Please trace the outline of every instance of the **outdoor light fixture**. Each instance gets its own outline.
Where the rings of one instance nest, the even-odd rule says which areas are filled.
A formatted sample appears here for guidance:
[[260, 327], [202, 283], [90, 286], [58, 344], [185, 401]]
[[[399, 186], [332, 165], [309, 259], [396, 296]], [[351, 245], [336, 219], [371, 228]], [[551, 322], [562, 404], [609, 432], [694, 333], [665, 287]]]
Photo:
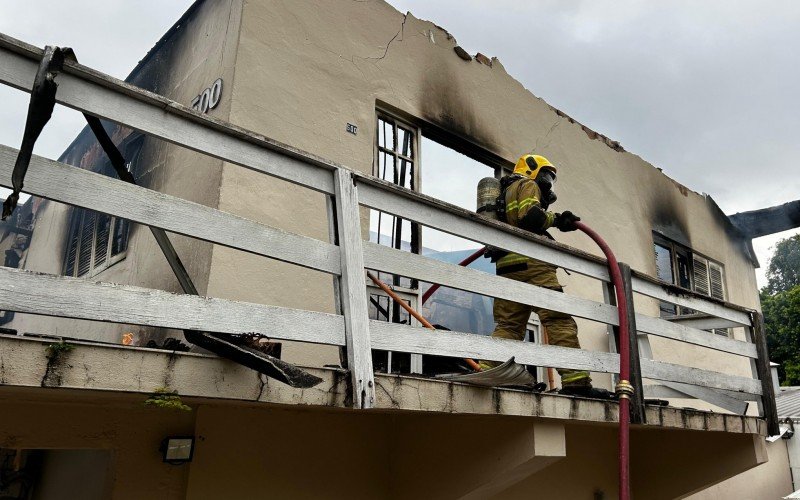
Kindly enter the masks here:
[[168, 437], [163, 440], [159, 449], [162, 453], [163, 457], [163, 462], [174, 465], [179, 465], [192, 461], [194, 442], [194, 437]]

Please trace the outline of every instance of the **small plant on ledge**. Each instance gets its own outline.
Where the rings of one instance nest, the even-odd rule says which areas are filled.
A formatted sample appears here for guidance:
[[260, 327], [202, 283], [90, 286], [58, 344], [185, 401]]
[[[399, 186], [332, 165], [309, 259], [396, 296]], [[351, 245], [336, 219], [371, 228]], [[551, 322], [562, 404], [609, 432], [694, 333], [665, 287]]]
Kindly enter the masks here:
[[144, 401], [144, 405], [171, 410], [182, 411], [192, 411], [191, 407], [183, 403], [177, 392], [163, 387], [157, 389]]
[[63, 341], [59, 343], [49, 344], [46, 350], [46, 357], [50, 360], [54, 360], [58, 359], [61, 354], [67, 353], [75, 349], [75, 346], [67, 343]]

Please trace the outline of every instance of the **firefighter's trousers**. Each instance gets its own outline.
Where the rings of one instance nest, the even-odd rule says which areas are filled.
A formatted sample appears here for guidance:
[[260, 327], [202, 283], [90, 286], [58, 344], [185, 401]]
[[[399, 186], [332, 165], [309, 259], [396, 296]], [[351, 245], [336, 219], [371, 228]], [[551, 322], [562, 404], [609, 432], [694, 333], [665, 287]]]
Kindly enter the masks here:
[[[522, 341], [524, 338], [531, 312], [535, 312], [539, 316], [542, 326], [547, 330], [548, 344], [572, 348], [580, 348], [576, 323], [570, 315], [501, 299], [495, 297], [493, 309], [496, 326], [491, 336]], [[555, 290], [563, 291], [557, 278], [555, 266], [528, 258], [526, 262], [502, 267], [498, 266], [497, 274], [507, 278]], [[558, 369], [563, 385], [583, 385], [591, 382], [588, 372], [563, 369]], [[484, 361], [481, 364], [489, 368], [498, 364]]]

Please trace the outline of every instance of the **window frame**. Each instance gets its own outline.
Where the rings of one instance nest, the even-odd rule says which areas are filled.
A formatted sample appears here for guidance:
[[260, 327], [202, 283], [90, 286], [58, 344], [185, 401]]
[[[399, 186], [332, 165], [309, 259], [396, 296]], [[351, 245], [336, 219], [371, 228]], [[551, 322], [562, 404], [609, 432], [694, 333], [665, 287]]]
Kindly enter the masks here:
[[[73, 206], [69, 216], [69, 231], [67, 237], [62, 268], [62, 275], [75, 277], [92, 278], [123, 260], [127, 257], [130, 240], [131, 221], [112, 215]], [[126, 169], [131, 173], [140, 158], [147, 136], [138, 133], [131, 133], [117, 147], [126, 154]], [[83, 238], [83, 222], [88, 213], [95, 213], [95, 218], [92, 230], [92, 246], [90, 254], [89, 271], [79, 275], [81, 246]], [[105, 258], [101, 264], [96, 263], [97, 256], [98, 230], [102, 217], [109, 217], [109, 227], [106, 244], [106, 253]], [[115, 235], [118, 223], [124, 225], [125, 235], [125, 244], [123, 250], [115, 254], [113, 252]], [[103, 162], [91, 170], [102, 175], [113, 177], [117, 174], [107, 157]], [[76, 237], [72, 274], [69, 273], [71, 248]]]
[[[657, 253], [655, 247], [659, 246], [668, 250], [670, 255], [672, 279], [668, 284], [717, 300], [728, 300], [725, 266], [720, 262], [712, 259], [686, 246], [668, 238], [657, 232], [653, 231], [653, 247], [657, 265]], [[688, 271], [689, 288], [680, 285], [678, 254], [686, 256], [691, 267]], [[674, 315], [669, 315], [664, 309], [665, 302], [660, 301], [660, 313], [662, 317], [674, 316], [675, 317], [684, 316], [694, 313], [690, 310], [673, 304], [665, 303], [674, 310]], [[704, 264], [708, 289], [707, 293], [697, 289], [697, 270], [695, 266], [698, 261]], [[720, 289], [723, 297], [714, 297], [711, 276], [711, 267], [716, 266], [720, 274]], [[720, 335], [730, 336], [730, 329], [715, 329], [707, 331]], [[660, 277], [656, 266], [655, 278], [662, 282], [667, 283]]]
[[[377, 109], [375, 122], [376, 126], [376, 132], [374, 138], [374, 145], [372, 175], [380, 179], [385, 180], [401, 187], [417, 192], [421, 192], [421, 186], [420, 165], [421, 161], [420, 148], [422, 135], [420, 127], [387, 112]], [[380, 171], [380, 159], [382, 154], [392, 155], [393, 163], [393, 172], [397, 172], [398, 164], [402, 159], [411, 163], [410, 186], [404, 186], [384, 177]], [[411, 229], [409, 237], [410, 237], [411, 252], [417, 254], [421, 253], [421, 228], [419, 224], [409, 221]], [[395, 149], [380, 145], [380, 133], [381, 121], [392, 124], [392, 139]], [[399, 127], [411, 133], [411, 156], [400, 153], [398, 131]], [[399, 245], [402, 238], [398, 238], [395, 244]], [[380, 239], [380, 223], [377, 232]], [[413, 283], [411, 287], [403, 287], [410, 290], [414, 288]], [[386, 214], [402, 221], [404, 219]], [[390, 245], [394, 248], [401, 249], [396, 246]], [[397, 238], [393, 234], [391, 239]]]
[[[126, 229], [126, 240], [125, 249], [116, 254], [112, 254], [115, 229], [117, 222], [124, 223], [124, 219], [77, 207], [73, 207], [70, 217], [70, 231], [68, 236], [62, 271], [62, 275], [83, 278], [90, 278], [95, 276], [126, 258], [128, 250], [130, 227], [130, 222]], [[83, 274], [79, 274], [81, 246], [83, 238], [83, 220], [90, 211], [96, 214], [92, 229], [92, 245], [90, 256], [89, 270]], [[96, 265], [96, 254], [98, 239], [98, 228], [102, 215], [110, 218], [105, 259], [103, 263]], [[70, 251], [74, 239], [76, 239], [72, 273], [68, 274]]]

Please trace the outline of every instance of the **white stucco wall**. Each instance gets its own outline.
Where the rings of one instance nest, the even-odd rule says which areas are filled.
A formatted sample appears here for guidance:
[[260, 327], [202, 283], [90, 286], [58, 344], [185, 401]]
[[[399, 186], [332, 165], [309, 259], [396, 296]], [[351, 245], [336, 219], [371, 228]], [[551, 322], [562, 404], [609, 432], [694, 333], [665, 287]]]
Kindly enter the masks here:
[[[496, 58], [491, 67], [474, 60], [466, 62], [454, 53], [455, 39], [436, 24], [401, 14], [383, 1], [342, 3], [334, 9], [325, 1], [291, 2], [276, 0], [245, 0], [231, 115], [231, 122], [363, 172], [372, 172], [377, 107], [396, 109], [423, 127], [437, 127], [459, 135], [468, 145], [479, 147], [510, 162], [534, 148], [560, 166], [557, 210], [571, 209], [606, 237], [620, 259], [636, 269], [655, 275], [652, 230], [664, 227], [681, 234], [691, 249], [724, 263], [729, 301], [758, 308], [754, 268], [744, 253], [742, 243], [726, 233], [725, 220], [706, 197], [689, 190], [634, 154], [613, 150], [610, 143], [549, 106], [508, 75]], [[332, 284], [328, 276], [222, 248], [213, 255], [209, 292], [220, 296], [315, 310], [332, 311]], [[224, 166], [219, 208], [325, 241], [329, 232], [323, 196], [228, 164]], [[746, 360], [653, 337], [652, 346], [656, 359], [748, 376], [751, 368]], [[569, 294], [602, 301], [602, 290], [598, 281], [560, 274]], [[579, 320], [581, 342], [585, 349], [607, 350], [606, 327]], [[334, 350], [306, 346], [288, 349], [288, 357], [299, 361], [336, 362]], [[582, 234], [557, 234], [559, 241], [599, 255], [598, 249]], [[656, 301], [639, 300], [640, 312], [658, 315]], [[358, 136], [346, 133], [346, 122], [359, 126]], [[421, 169], [437, 168], [436, 164], [426, 164], [423, 150]]]

